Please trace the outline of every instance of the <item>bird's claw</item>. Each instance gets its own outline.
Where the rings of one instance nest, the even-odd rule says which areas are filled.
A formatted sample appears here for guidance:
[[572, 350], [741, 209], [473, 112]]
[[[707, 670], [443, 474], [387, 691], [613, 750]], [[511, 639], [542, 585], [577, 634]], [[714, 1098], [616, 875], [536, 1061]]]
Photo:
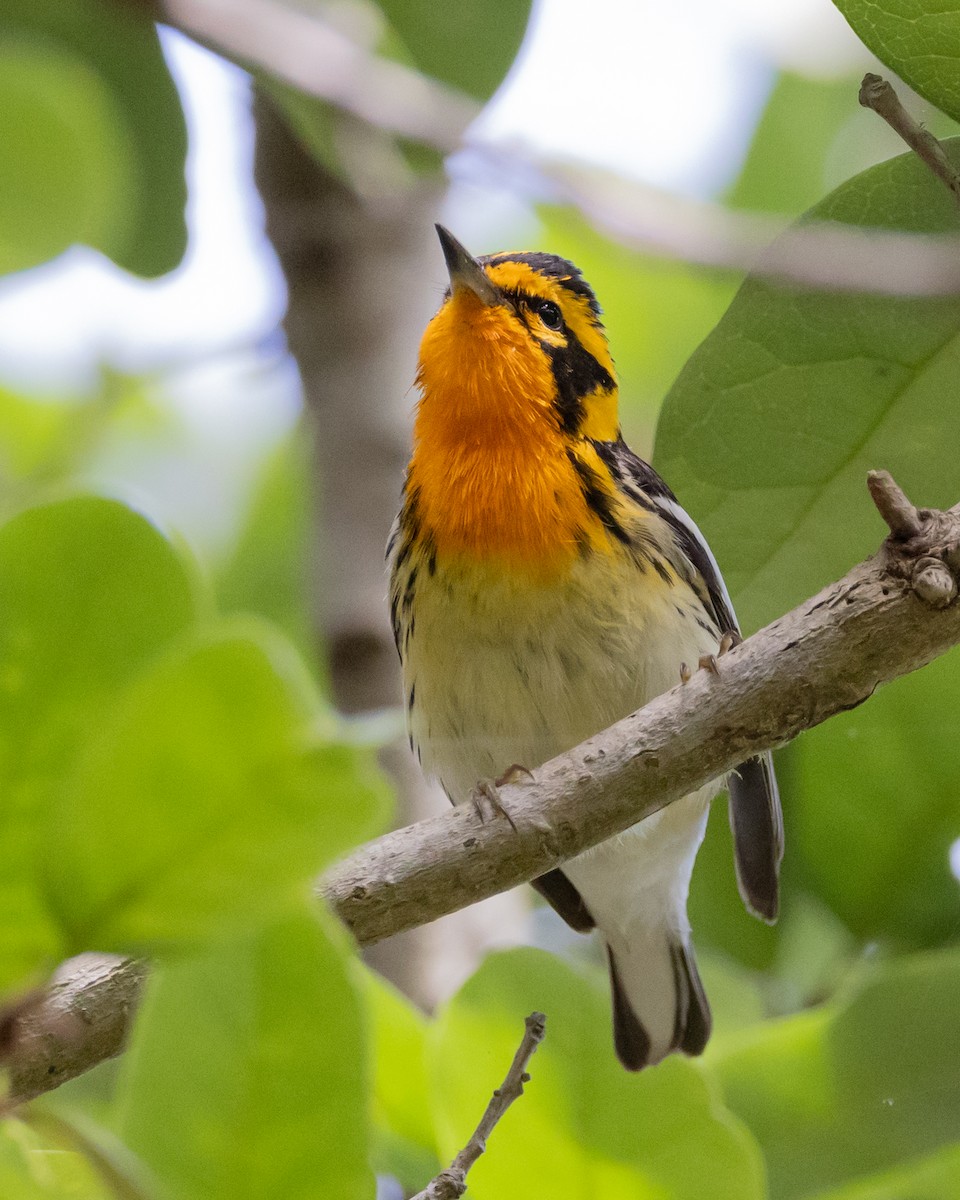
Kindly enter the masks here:
[[686, 662], [680, 662], [680, 679], [682, 684], [688, 683], [692, 677], [693, 673]]
[[516, 832], [517, 826], [508, 810], [503, 803], [499, 788], [516, 781], [518, 775], [524, 775], [534, 780], [533, 774], [527, 767], [514, 763], [494, 780], [480, 779], [471, 794], [471, 800], [481, 823], [486, 823], [488, 819], [498, 816], [505, 818]]
[[740, 634], [734, 630], [728, 630], [721, 637], [717, 653], [717, 657], [721, 657], [734, 647], [740, 644], [743, 640]]
[[720, 672], [717, 660], [717, 656], [713, 654], [701, 655], [698, 661], [699, 668], [707, 671], [714, 676], [719, 676]]

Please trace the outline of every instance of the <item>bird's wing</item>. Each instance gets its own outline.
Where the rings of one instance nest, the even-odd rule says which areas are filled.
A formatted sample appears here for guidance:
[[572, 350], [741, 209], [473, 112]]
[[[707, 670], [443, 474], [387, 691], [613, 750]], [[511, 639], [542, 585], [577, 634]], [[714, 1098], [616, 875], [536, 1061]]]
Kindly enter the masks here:
[[[745, 905], [767, 923], [775, 921], [779, 910], [779, 868], [783, 853], [783, 824], [779, 794], [771, 756], [769, 752], [744, 761], [727, 780], [738, 884]], [[715, 623], [720, 633], [740, 633], [730, 597], [715, 558], [702, 533], [658, 473], [621, 442], [597, 444], [597, 450], [623, 486], [628, 496], [647, 510], [656, 512], [669, 527], [677, 554], [676, 565], [699, 598], [708, 617]]]

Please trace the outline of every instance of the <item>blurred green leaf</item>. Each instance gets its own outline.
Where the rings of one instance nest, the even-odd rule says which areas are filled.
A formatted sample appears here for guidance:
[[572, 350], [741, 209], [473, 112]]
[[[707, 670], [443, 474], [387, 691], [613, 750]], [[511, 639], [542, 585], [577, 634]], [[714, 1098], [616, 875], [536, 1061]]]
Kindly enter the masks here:
[[74, 243], [121, 244], [129, 238], [132, 210], [121, 201], [137, 184], [122, 112], [112, 91], [87, 64], [56, 46], [14, 39], [0, 47], [0, 141], [6, 149], [0, 160], [0, 273], [11, 273], [53, 258]]
[[371, 971], [364, 971], [362, 977], [363, 989], [372, 1023], [374, 1058], [373, 1114], [374, 1130], [373, 1162], [377, 1172], [395, 1177], [411, 1191], [419, 1190], [441, 1170], [432, 1121], [426, 1059], [427, 1019], [409, 1001]]
[[0, 501], [4, 506], [15, 503], [16, 488], [26, 479], [36, 476], [49, 477], [52, 464], [60, 465], [74, 434], [78, 416], [84, 407], [80, 402], [22, 396], [4, 387], [0, 387]]
[[113, 694], [137, 674], [167, 640], [185, 630], [194, 618], [193, 582], [172, 547], [148, 521], [113, 501], [83, 496], [27, 510], [0, 528], [0, 729], [0, 862], [0, 903], [6, 916], [0, 924], [0, 987], [18, 979], [58, 949], [58, 934], [40, 896], [38, 873], [50, 852], [37, 827], [41, 812], [59, 790], [73, 758], [101, 724]]
[[6, 1200], [116, 1200], [119, 1194], [105, 1184], [87, 1157], [45, 1137], [29, 1124], [13, 1117], [0, 1121], [0, 1195]]
[[835, 4], [868, 48], [884, 63], [920, 94], [956, 120], [960, 120], [960, 23], [953, 0], [834, 0]]
[[[743, 285], [723, 319], [688, 362], [666, 400], [657, 433], [657, 464], [712, 543], [747, 631], [790, 608], [875, 548], [884, 529], [867, 497], [864, 482], [869, 467], [887, 467], [919, 504], [948, 505], [958, 500], [954, 447], [960, 439], [960, 407], [954, 402], [955, 380], [960, 364], [960, 300], [829, 293], [752, 278]], [[960, 214], [946, 190], [913, 155], [905, 155], [864, 172], [827, 197], [805, 219], [921, 232], [960, 231]], [[960, 140], [946, 143], [953, 160], [960, 163]]]
[[703, 1070], [677, 1056], [638, 1076], [625, 1072], [613, 1056], [607, 986], [582, 976], [558, 959], [540, 951], [520, 950], [490, 957], [442, 1013], [434, 1028], [433, 1080], [434, 1112], [443, 1160], [451, 1159], [466, 1141], [507, 1070], [522, 1036], [524, 1016], [537, 1009], [547, 1014], [546, 1037], [530, 1064], [531, 1082], [497, 1128], [490, 1150], [470, 1172], [470, 1189], [478, 1199], [529, 1196], [615, 1200], [670, 1200], [674, 1198], [748, 1200], [765, 1196], [762, 1161], [747, 1131], [717, 1102]]
[[726, 198], [729, 205], [738, 209], [795, 215], [816, 202], [823, 194], [828, 156], [835, 139], [850, 116], [856, 97], [856, 84], [852, 78], [828, 79], [812, 78], [785, 71], [780, 73], [762, 114], [739, 177]]
[[[956, 1144], [960, 1118], [960, 1024], [956, 1019], [956, 998], [960, 991], [960, 952], [956, 951], [904, 960], [878, 968], [849, 1001], [749, 1031], [735, 1050], [710, 1056], [729, 1105], [746, 1121], [766, 1153], [772, 1196], [779, 1200], [817, 1196], [826, 1189], [880, 1172]], [[903, 1191], [888, 1194], [899, 1200], [915, 1195], [944, 1199], [954, 1192]]]
[[849, 1185], [818, 1194], [814, 1200], [951, 1200], [960, 1195], [960, 1142], [946, 1149]]
[[955, 650], [920, 671], [884, 687], [864, 707], [843, 714], [803, 736], [796, 748], [797, 780], [804, 800], [790, 811], [791, 851], [801, 883], [816, 890], [853, 931], [864, 940], [883, 939], [917, 947], [956, 937], [960, 922], [960, 885], [949, 869], [949, 847], [960, 835], [960, 756], [956, 715], [960, 708], [960, 651]]
[[7, 149], [0, 164], [0, 270], [11, 271], [42, 262], [78, 241], [94, 246], [127, 270], [154, 277], [176, 267], [186, 247], [184, 166], [187, 134], [178, 95], [165, 65], [154, 24], [134, 6], [93, 0], [7, 0], [0, 22], [4, 45], [0, 57], [0, 138]]
[[380, 6], [421, 71], [481, 100], [487, 100], [503, 80], [521, 45], [531, 9], [531, 0], [475, 0], [469, 5], [437, 4], [429, 0], [380, 0]]
[[374, 1200], [374, 1180], [367, 1163], [367, 1053], [360, 1003], [350, 982], [343, 934], [332, 937], [306, 911], [240, 944], [219, 944], [203, 956], [164, 967], [150, 981], [125, 1064], [121, 1122], [125, 1139], [179, 1200], [299, 1200]]
[[266, 626], [251, 621], [228, 625], [167, 656], [134, 684], [115, 713], [107, 713], [53, 815], [46, 843], [54, 868], [47, 873], [49, 898], [75, 949], [155, 952], [206, 938], [237, 922], [265, 922], [306, 892], [310, 880], [327, 861], [374, 829], [383, 790], [369, 754], [310, 734], [318, 714], [311, 686], [292, 647]]
[[229, 560], [218, 570], [217, 593], [223, 612], [255, 612], [272, 620], [287, 633], [305, 654], [313, 651], [313, 633], [307, 605], [308, 587], [309, 501], [309, 445], [299, 428], [264, 461], [259, 479], [254, 486], [249, 510]]

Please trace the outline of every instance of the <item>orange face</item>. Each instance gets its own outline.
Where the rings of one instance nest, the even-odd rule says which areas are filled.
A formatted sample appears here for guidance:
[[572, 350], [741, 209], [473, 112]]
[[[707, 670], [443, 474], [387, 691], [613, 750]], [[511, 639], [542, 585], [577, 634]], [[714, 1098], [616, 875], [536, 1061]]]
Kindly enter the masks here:
[[592, 295], [570, 264], [547, 255], [500, 255], [481, 261], [486, 278], [496, 287], [480, 296], [468, 286], [456, 286], [426, 330], [421, 347], [418, 381], [422, 394], [416, 418], [414, 453], [409, 472], [408, 493], [416, 493], [418, 511], [442, 556], [486, 560], [533, 575], [548, 576], [564, 569], [585, 548], [606, 542], [583, 496], [582, 475], [573, 462], [573, 454], [605, 476], [591, 441], [617, 438], [617, 391], [613, 365]]

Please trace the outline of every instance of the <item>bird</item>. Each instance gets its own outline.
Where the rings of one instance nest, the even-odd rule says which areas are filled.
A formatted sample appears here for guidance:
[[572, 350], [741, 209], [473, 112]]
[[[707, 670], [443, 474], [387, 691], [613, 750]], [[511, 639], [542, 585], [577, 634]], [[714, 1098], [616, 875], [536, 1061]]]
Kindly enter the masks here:
[[[426, 774], [436, 777], [453, 803], [478, 802], [478, 787], [493, 797], [510, 770], [530, 771], [629, 714], [690, 675], [687, 662], [716, 669], [716, 657], [741, 638], [734, 611], [716, 560], [703, 536], [662, 478], [624, 443], [619, 422], [617, 377], [596, 297], [580, 271], [565, 258], [545, 252], [501, 252], [474, 258], [446, 228], [436, 226], [450, 284], [420, 343], [412, 452], [387, 550], [391, 620], [400, 658], [408, 736]], [[674, 1052], [701, 1054], [711, 1033], [711, 1014], [692, 947], [686, 901], [695, 857], [705, 834], [709, 805], [726, 781], [717, 779], [531, 882], [573, 930], [599, 930], [610, 970], [614, 1049], [624, 1067], [635, 1072]], [[727, 780], [738, 886], [748, 910], [769, 923], [777, 919], [783, 832], [779, 795], [770, 755], [749, 758]]]

